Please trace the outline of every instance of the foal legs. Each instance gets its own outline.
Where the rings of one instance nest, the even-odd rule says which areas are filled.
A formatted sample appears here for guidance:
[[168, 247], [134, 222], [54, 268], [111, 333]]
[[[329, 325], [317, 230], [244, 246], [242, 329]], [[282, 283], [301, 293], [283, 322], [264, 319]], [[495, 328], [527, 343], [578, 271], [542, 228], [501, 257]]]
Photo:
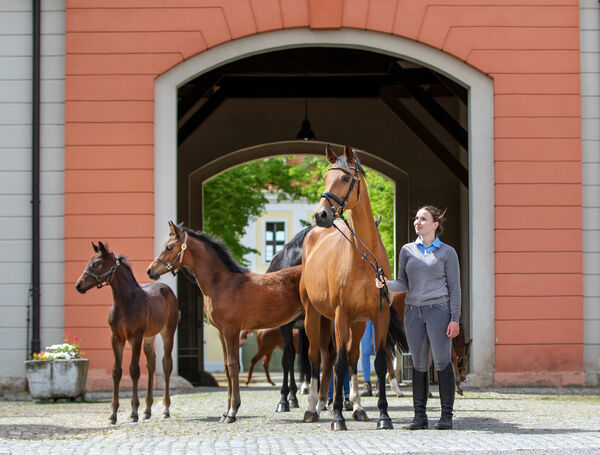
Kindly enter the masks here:
[[224, 360], [228, 373], [228, 377], [230, 386], [229, 397], [229, 408], [226, 416], [220, 420], [221, 422], [228, 423], [232, 423], [236, 421], [236, 415], [241, 403], [239, 387], [239, 373], [240, 369], [239, 358], [239, 337], [240, 329], [228, 329], [222, 336], [225, 342], [226, 356]]
[[111, 342], [114, 358], [114, 363], [112, 372], [113, 386], [113, 392], [111, 406], [112, 412], [109, 420], [112, 425], [116, 424], [117, 418], [117, 413], [119, 406], [119, 386], [122, 375], [122, 357], [125, 341], [118, 338], [113, 334], [111, 338]]
[[[283, 354], [282, 358], [283, 378], [281, 389], [281, 396], [280, 401], [277, 407], [277, 412], [290, 412], [290, 405], [288, 401], [288, 395], [289, 391], [288, 382], [290, 378], [293, 382], [293, 365], [294, 357], [293, 334], [293, 326], [294, 322], [293, 321], [279, 328], [279, 329], [283, 343]], [[295, 391], [293, 391], [293, 397], [296, 401], [297, 406], [297, 400], [295, 395]], [[291, 372], [291, 379], [290, 376], [290, 370]]]
[[134, 339], [130, 341], [132, 353], [130, 368], [130, 375], [133, 384], [131, 404], [132, 406], [132, 410], [130, 419], [133, 423], [138, 421], [138, 410], [139, 406], [138, 389], [138, 385], [140, 374], [139, 362], [143, 338], [143, 334], [136, 334]]
[[149, 419], [151, 416], [151, 409], [153, 402], [153, 385], [154, 379], [156, 358], [155, 356], [153, 344], [154, 344], [154, 337], [150, 337], [143, 340], [143, 348], [146, 359], [146, 365], [148, 376], [148, 380], [146, 396], [145, 403], [146, 401], [146, 408], [144, 412], [144, 419]]
[[164, 352], [162, 361], [164, 378], [163, 407], [163, 418], [170, 418], [170, 406], [171, 402], [170, 397], [170, 376], [172, 372], [173, 366], [172, 354], [174, 339], [174, 334], [176, 327], [176, 323], [166, 327], [160, 332], [163, 343]]

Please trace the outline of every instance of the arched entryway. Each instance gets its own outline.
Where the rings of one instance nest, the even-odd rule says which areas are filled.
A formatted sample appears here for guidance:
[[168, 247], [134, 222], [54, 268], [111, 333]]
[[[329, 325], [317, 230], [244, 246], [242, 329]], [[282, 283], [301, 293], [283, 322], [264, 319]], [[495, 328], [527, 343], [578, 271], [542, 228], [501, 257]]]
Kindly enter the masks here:
[[[457, 239], [451, 243], [463, 242], [467, 251], [472, 251], [475, 244], [478, 254], [467, 254], [462, 263], [468, 265], [469, 275], [466, 280], [470, 284], [465, 292], [474, 304], [469, 313], [474, 344], [472, 360], [473, 379], [475, 383], [490, 384], [493, 371], [493, 202], [492, 83], [488, 78], [470, 67], [443, 53], [405, 39], [361, 31], [313, 32], [305, 30], [294, 30], [259, 35], [223, 45], [199, 55], [177, 66], [157, 79], [155, 87], [155, 227], [156, 249], [164, 239], [167, 220], [181, 218], [182, 212], [174, 203], [182, 193], [177, 184], [182, 185], [182, 170], [177, 168], [178, 157], [177, 114], [177, 89], [193, 78], [234, 61], [257, 54], [264, 54], [282, 49], [319, 46], [357, 49], [404, 59], [435, 71], [468, 89], [468, 148], [469, 190], [461, 196], [457, 188], [457, 214], [461, 208], [466, 215], [457, 231]], [[355, 144], [386, 161], [394, 162], [393, 156], [385, 156], [389, 149], [381, 144], [367, 147]], [[356, 110], [339, 105], [328, 115], [339, 115], [341, 119], [354, 117]], [[436, 180], [432, 179], [432, 191], [423, 202], [430, 202], [431, 195], [447, 190], [435, 187]], [[310, 112], [323, 112], [326, 106], [317, 107]], [[397, 140], [396, 153], [402, 150], [401, 141]], [[188, 153], [202, 154], [202, 150], [197, 148]], [[179, 150], [179, 162], [190, 162], [183, 159]], [[192, 164], [190, 172], [201, 167]], [[460, 239], [461, 233], [467, 233], [465, 238]]]

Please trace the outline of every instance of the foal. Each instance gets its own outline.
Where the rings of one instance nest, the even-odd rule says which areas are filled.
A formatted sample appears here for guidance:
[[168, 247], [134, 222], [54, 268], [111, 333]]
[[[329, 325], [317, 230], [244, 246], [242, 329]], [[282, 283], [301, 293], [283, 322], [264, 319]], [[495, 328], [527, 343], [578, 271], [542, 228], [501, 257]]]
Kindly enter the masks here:
[[138, 383], [140, 375], [139, 358], [142, 345], [147, 361], [148, 381], [144, 419], [150, 418], [153, 399], [153, 383], [155, 368], [154, 338], [160, 332], [164, 345], [163, 366], [164, 376], [163, 417], [169, 417], [170, 398], [169, 391], [169, 384], [172, 367], [172, 352], [174, 336], [178, 320], [178, 304], [177, 299], [170, 287], [163, 283], [152, 283], [139, 286], [130, 267], [123, 256], [117, 257], [105, 247], [101, 241], [98, 246], [92, 243], [94, 252], [82, 274], [75, 285], [76, 290], [82, 294], [93, 287], [111, 286], [113, 295], [113, 304], [110, 310], [108, 320], [112, 333], [111, 343], [114, 356], [113, 379], [112, 413], [110, 417], [110, 423], [115, 424], [117, 420], [117, 411], [119, 407], [119, 385], [122, 374], [122, 355], [126, 340], [130, 344], [132, 351], [130, 374], [133, 384], [131, 421], [137, 422], [139, 402], [138, 395]]

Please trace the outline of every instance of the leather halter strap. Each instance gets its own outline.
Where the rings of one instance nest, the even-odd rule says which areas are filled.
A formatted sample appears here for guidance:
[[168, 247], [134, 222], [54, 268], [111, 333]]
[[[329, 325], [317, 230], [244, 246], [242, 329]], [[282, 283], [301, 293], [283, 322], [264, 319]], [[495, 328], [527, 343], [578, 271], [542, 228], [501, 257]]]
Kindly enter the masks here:
[[[345, 196], [343, 201], [336, 195], [332, 193], [327, 191], [322, 193], [321, 198], [325, 198], [328, 202], [332, 211], [336, 217], [342, 217], [343, 212], [351, 194], [353, 189], [358, 181], [357, 192], [357, 204], [360, 199], [360, 184], [359, 169], [358, 164], [355, 160], [354, 172], [350, 186], [348, 191]], [[346, 169], [339, 167], [332, 166], [328, 171], [333, 170], [340, 170], [347, 174], [351, 174]], [[335, 210], [332, 200], [338, 204], [338, 208]]]
[[156, 261], [157, 261], [164, 265], [173, 276], [176, 276], [177, 270], [182, 266], [184, 254], [187, 248], [187, 242], [188, 236], [187, 232], [184, 232], [184, 240], [180, 246], [180, 250], [173, 260], [169, 263], [168, 263], [159, 257], [156, 257]]
[[[91, 271], [89, 267], [85, 269], [84, 273], [90, 276], [95, 279], [97, 283], [96, 288], [100, 288], [104, 286], [110, 285], [113, 278], [115, 272], [121, 263], [117, 257], [116, 259], [113, 254], [113, 258], [115, 259], [115, 264], [106, 272], [102, 274], [97, 274]], [[104, 281], [102, 280], [107, 277], [110, 277]]]

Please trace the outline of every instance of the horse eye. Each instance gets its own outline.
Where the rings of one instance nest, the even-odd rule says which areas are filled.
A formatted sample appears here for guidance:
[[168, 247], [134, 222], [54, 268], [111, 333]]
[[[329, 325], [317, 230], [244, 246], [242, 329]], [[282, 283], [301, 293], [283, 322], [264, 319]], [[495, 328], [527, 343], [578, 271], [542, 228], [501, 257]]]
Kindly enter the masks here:
[[168, 251], [170, 251], [174, 248], [171, 246], [167, 246], [166, 249]]
[[350, 177], [345, 175], [342, 178], [343, 181], [347, 183], [348, 182], [350, 181]]
[[97, 268], [98, 264], [96, 263], [92, 263], [91, 268]]

